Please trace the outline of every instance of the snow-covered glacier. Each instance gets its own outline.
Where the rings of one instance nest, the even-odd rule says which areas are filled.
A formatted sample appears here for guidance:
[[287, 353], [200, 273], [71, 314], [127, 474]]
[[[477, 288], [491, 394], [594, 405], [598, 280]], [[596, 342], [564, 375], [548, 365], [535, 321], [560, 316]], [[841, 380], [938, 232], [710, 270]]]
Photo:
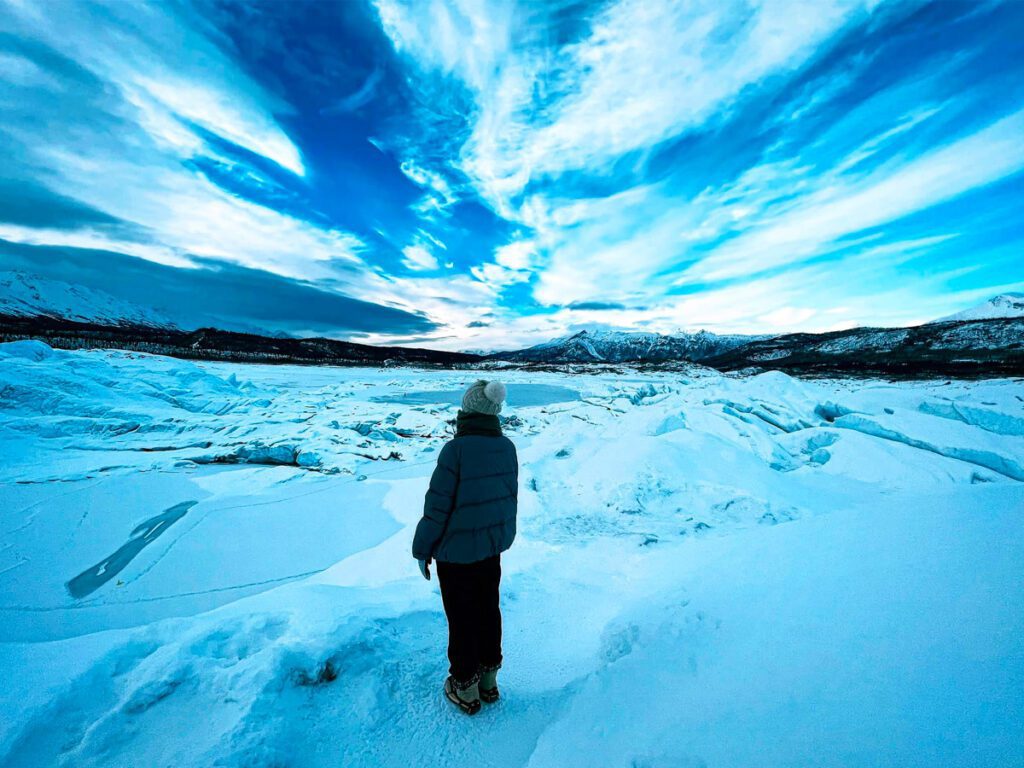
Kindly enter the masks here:
[[437, 450], [450, 433], [459, 391], [481, 372], [200, 364], [123, 351], [62, 352], [30, 340], [0, 346], [0, 766], [416, 766], [449, 762], [487, 766], [1021, 766], [1024, 759], [1024, 386], [1020, 380], [900, 382], [726, 376], [695, 366], [687, 372], [559, 373], [510, 370], [505, 426], [521, 459], [519, 538], [504, 558], [505, 699], [469, 720], [441, 698], [446, 630], [435, 583], [422, 580], [408, 549]]

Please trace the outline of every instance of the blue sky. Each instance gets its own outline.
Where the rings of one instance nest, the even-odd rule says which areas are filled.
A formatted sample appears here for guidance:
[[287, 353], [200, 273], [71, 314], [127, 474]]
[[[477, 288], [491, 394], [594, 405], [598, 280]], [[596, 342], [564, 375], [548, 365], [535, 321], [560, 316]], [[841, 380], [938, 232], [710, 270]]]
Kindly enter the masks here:
[[518, 347], [586, 326], [757, 333], [920, 323], [1024, 286], [1024, 2], [660, 2], [649, 0], [513, 3], [508, 0], [240, 3], [199, 0], [155, 4], [0, 1], [0, 266], [80, 283], [161, 308], [184, 322], [456, 349]]

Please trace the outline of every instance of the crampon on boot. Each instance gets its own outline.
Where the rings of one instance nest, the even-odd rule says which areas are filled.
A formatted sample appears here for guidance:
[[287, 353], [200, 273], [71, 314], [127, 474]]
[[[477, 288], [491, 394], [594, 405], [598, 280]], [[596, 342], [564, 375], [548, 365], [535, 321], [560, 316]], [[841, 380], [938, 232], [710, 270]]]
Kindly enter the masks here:
[[481, 706], [478, 687], [479, 676], [475, 676], [469, 683], [457, 683], [453, 677], [449, 675], [445, 682], [444, 691], [446, 698], [467, 715], [474, 715], [480, 710]]
[[480, 699], [486, 703], [493, 703], [499, 700], [499, 691], [497, 685], [497, 673], [499, 666], [493, 667], [481, 667], [480, 677], [478, 685], [479, 695]]

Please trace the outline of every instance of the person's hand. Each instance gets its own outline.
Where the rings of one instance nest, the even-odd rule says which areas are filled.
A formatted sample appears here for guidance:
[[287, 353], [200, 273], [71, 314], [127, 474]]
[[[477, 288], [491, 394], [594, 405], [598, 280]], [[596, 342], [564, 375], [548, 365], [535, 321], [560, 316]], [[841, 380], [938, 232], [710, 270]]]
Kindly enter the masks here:
[[431, 579], [430, 568], [430, 559], [419, 559], [417, 561], [421, 572], [425, 579], [429, 581]]

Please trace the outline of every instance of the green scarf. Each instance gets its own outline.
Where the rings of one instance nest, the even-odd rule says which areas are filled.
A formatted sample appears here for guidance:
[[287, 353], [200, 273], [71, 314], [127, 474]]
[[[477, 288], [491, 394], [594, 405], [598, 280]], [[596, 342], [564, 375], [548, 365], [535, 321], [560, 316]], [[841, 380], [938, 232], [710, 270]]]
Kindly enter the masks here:
[[494, 415], [459, 410], [456, 420], [456, 436], [475, 435], [500, 436], [502, 433], [498, 417]]

